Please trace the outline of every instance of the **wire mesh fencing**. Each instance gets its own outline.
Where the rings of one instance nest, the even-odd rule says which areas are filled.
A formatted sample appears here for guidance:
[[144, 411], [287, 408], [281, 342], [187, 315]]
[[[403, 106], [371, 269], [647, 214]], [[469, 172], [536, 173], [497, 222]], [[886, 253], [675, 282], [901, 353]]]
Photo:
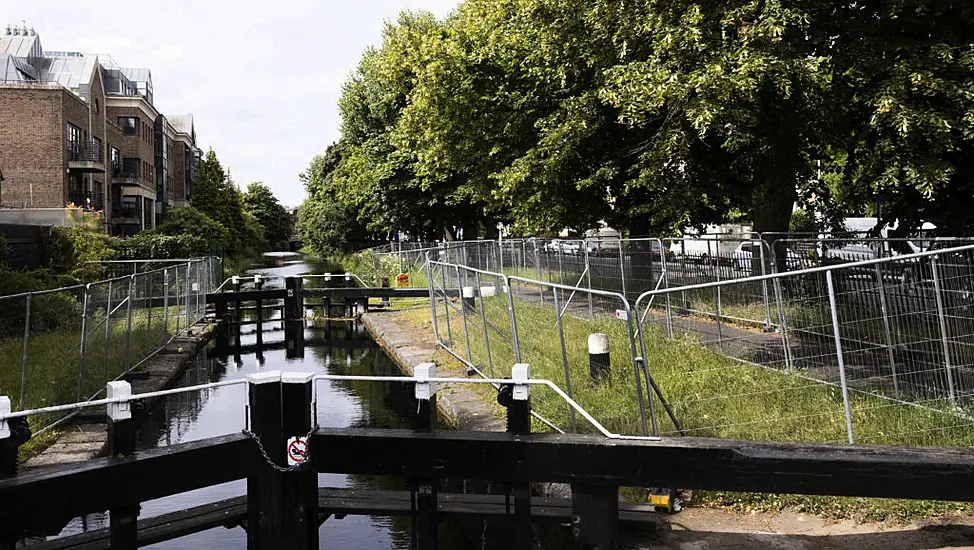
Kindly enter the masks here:
[[[974, 336], [973, 246], [802, 270], [737, 281], [714, 282], [644, 294], [636, 303], [642, 319], [640, 336], [664, 334], [701, 351], [677, 368], [665, 362], [650, 362], [650, 369], [669, 396], [686, 433], [723, 437], [892, 444], [966, 446], [974, 439], [970, 406]], [[761, 331], [713, 316], [699, 316], [674, 310], [668, 316], [659, 314], [657, 305], [668, 296], [688, 291], [714, 293], [760, 282], [769, 283], [775, 296], [779, 324], [774, 332]], [[904, 271], [918, 275], [903, 279]], [[654, 354], [645, 349], [648, 360]]]
[[[515, 363], [530, 363], [532, 376], [553, 381], [584, 409], [602, 411], [597, 420], [614, 432], [629, 435], [650, 434], [653, 404], [649, 395], [650, 387], [642, 362], [636, 355], [634, 327], [627, 302], [621, 294], [508, 276], [455, 264], [430, 262], [431, 315], [438, 343], [467, 365], [470, 372], [486, 377], [508, 377]], [[534, 409], [548, 422], [567, 432], [589, 432], [595, 429], [555, 394], [542, 392], [533, 396]], [[590, 339], [594, 334], [604, 352], [594, 359], [590, 354]], [[594, 303], [599, 304], [592, 314], [589, 306]]]
[[[26, 409], [81, 401], [97, 396], [104, 388], [106, 383], [142, 366], [145, 360], [162, 350], [173, 338], [204, 317], [207, 292], [213, 288], [215, 263], [207, 259], [199, 259], [140, 273], [77, 286], [0, 297], [0, 314], [3, 322], [0, 337], [0, 393], [17, 397], [17, 409]], [[32, 429], [37, 433], [61, 417], [32, 419]]]
[[[639, 403], [645, 403], [648, 428], [663, 433], [751, 439], [952, 446], [974, 444], [970, 399], [974, 388], [974, 246], [942, 249], [957, 240], [927, 246], [927, 252], [845, 257], [841, 263], [809, 263], [785, 242], [779, 256], [761, 239], [744, 237], [704, 243], [714, 252], [706, 262], [686, 251], [674, 255], [673, 246], [688, 247], [688, 241], [636, 240], [600, 241], [599, 253], [583, 240], [576, 254], [570, 241], [560, 240], [556, 247], [542, 239], [444, 246], [439, 256], [453, 262], [432, 262], [431, 307], [439, 342], [485, 377], [520, 360], [543, 368], [544, 376], [582, 396], [579, 403], [608, 417], [622, 433], [641, 426]], [[592, 381], [579, 334], [601, 331], [612, 339], [613, 374], [616, 360], [625, 362], [633, 393], [638, 388], [644, 400], [600, 401], [578, 392]], [[626, 339], [620, 320], [629, 315], [639, 329], [637, 340]], [[573, 428], [569, 410], [550, 412], [560, 427]], [[460, 263], [488, 264], [505, 267], [498, 273]], [[637, 307], [629, 313], [627, 296], [638, 291]], [[896, 240], [881, 245], [895, 250]]]

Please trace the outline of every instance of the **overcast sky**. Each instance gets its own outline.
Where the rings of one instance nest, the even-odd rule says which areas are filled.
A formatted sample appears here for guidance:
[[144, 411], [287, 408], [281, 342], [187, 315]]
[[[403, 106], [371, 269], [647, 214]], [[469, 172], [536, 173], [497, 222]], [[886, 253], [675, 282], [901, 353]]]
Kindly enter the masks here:
[[395, 18], [401, 10], [428, 10], [442, 18], [457, 6], [458, 0], [227, 0], [168, 0], [164, 2], [137, 2], [130, 0], [37, 0], [6, 3], [0, 26], [25, 21], [36, 29], [46, 50], [108, 53], [123, 67], [150, 68], [153, 77], [155, 106], [165, 114], [194, 114], [199, 145], [205, 150], [212, 146], [241, 188], [254, 179], [266, 182], [285, 205], [298, 205], [305, 194], [297, 176], [307, 167], [312, 157], [338, 138], [339, 123], [337, 102], [342, 84], [368, 45], [378, 45], [383, 21]]

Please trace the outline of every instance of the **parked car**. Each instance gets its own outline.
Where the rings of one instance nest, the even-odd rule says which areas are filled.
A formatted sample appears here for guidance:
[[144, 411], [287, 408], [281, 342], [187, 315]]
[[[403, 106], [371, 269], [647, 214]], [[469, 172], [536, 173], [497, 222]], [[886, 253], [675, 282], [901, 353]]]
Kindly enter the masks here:
[[563, 254], [576, 255], [580, 254], [581, 250], [581, 246], [580, 242], [576, 241], [560, 241], [559, 251]]
[[[731, 259], [733, 267], [737, 270], [749, 273], [751, 273], [755, 255], [761, 257], [760, 242], [743, 242], [732, 252]], [[786, 254], [785, 267], [789, 270], [795, 270], [802, 269], [803, 263], [800, 256], [791, 249], [787, 249]], [[768, 273], [772, 272], [771, 264], [773, 260], [769, 253], [765, 250], [765, 261], [769, 266]], [[754, 275], [759, 275], [762, 273], [757, 273]]]

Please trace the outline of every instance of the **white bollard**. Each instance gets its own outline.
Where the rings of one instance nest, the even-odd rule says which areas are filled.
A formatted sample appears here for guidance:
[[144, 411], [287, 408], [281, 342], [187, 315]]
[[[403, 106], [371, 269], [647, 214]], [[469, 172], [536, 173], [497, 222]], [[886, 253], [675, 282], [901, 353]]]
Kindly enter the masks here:
[[609, 338], [607, 334], [599, 333], [593, 333], [588, 338], [588, 346], [590, 362], [590, 375], [593, 381], [597, 384], [603, 379], [609, 377], [610, 367], [610, 361]]

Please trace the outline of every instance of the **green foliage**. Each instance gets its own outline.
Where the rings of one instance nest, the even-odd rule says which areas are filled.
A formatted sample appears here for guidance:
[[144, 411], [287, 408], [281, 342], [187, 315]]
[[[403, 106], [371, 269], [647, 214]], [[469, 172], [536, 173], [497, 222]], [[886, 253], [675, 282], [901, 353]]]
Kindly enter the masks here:
[[67, 275], [78, 281], [89, 281], [103, 278], [105, 270], [98, 262], [115, 259], [119, 256], [117, 250], [121, 239], [109, 236], [103, 233], [76, 227], [74, 228], [53, 228], [45, 244], [49, 266], [54, 272]]
[[243, 199], [241, 194], [218, 160], [214, 151], [210, 149], [200, 164], [198, 180], [193, 192], [191, 206], [226, 228], [228, 235], [228, 248], [231, 253], [237, 253], [249, 244], [244, 239], [245, 224]]
[[316, 156], [307, 170], [300, 176], [308, 196], [299, 209], [297, 227], [303, 240], [314, 252], [323, 257], [349, 253], [372, 244], [373, 239], [364, 222], [359, 221], [355, 208], [343, 202], [338, 198], [334, 180], [336, 171], [342, 159], [343, 144], [332, 144], [323, 155]]
[[803, 209], [799, 209], [792, 212], [791, 218], [789, 224], [789, 231], [793, 233], [815, 233], [819, 230], [813, 213]]
[[[954, 2], [835, 3], [818, 0], [797, 3], [727, 0], [693, 4], [671, 0], [465, 0], [445, 22], [424, 13], [405, 13], [384, 29], [382, 46], [368, 49], [342, 91], [342, 160], [331, 169], [336, 198], [374, 233], [404, 230], [419, 236], [435, 236], [457, 225], [472, 231], [502, 220], [520, 234], [589, 229], [602, 219], [627, 234], [640, 235], [723, 221], [744, 214], [758, 231], [787, 231], [794, 203], [811, 204], [827, 223], [883, 199], [884, 217], [915, 225], [923, 218], [956, 234], [974, 232], [974, 61], [970, 32], [974, 25], [974, 7]], [[303, 224], [342, 216], [341, 208], [320, 202]]]
[[118, 244], [118, 251], [119, 259], [126, 260], [191, 258], [206, 255], [208, 248], [208, 244], [206, 240], [199, 236], [191, 234], [184, 234], [170, 235], [151, 230], [141, 232], [131, 237], [121, 240]]
[[164, 223], [157, 228], [158, 232], [167, 235], [190, 235], [202, 239], [206, 244], [207, 251], [221, 251], [228, 248], [230, 240], [229, 233], [225, 227], [197, 209], [192, 207], [171, 209]]
[[275, 196], [269, 187], [260, 182], [251, 182], [243, 196], [243, 202], [247, 212], [254, 216], [259, 224], [263, 227], [265, 240], [273, 250], [286, 250], [293, 230], [293, 225], [291, 217]]

